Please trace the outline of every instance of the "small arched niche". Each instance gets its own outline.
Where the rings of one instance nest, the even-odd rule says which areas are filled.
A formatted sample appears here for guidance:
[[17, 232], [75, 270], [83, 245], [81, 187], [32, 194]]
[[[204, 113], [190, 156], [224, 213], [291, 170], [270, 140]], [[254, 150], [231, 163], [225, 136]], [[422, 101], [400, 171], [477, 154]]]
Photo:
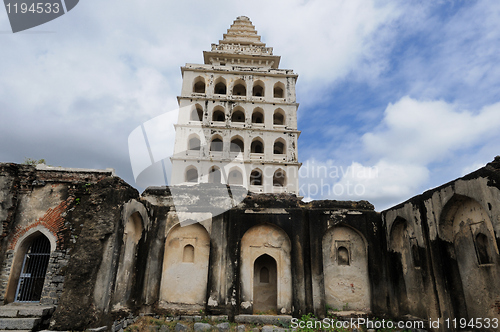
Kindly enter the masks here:
[[210, 151], [220, 152], [223, 151], [223, 141], [221, 137], [220, 136], [216, 136], [212, 138], [210, 146]]
[[203, 77], [199, 76], [194, 80], [193, 88], [193, 92], [196, 93], [205, 93], [206, 85], [205, 80]]
[[264, 83], [260, 80], [254, 82], [253, 90], [252, 91], [252, 95], [258, 97], [264, 97], [265, 95], [265, 87]]
[[350, 254], [348, 248], [347, 250], [347, 246], [342, 245], [337, 248], [337, 259], [338, 265], [350, 265]]
[[197, 183], [198, 181], [198, 173], [197, 168], [193, 166], [189, 166], [186, 171], [185, 176], [185, 182], [193, 183]]
[[192, 110], [190, 116], [190, 120], [193, 121], [202, 121], [203, 119], [203, 110], [201, 106], [199, 105], [195, 105], [195, 106]]
[[200, 140], [198, 136], [199, 135], [193, 134], [194, 135], [190, 136], [188, 143], [188, 150], [191, 151], [199, 151], [200, 149]]
[[235, 108], [231, 117], [231, 121], [235, 123], [244, 123], [245, 121], [245, 114], [243, 109], [241, 108]]
[[252, 170], [251, 174], [250, 175], [250, 184], [254, 186], [262, 186], [263, 184], [263, 179], [262, 172], [259, 168]]
[[251, 153], [260, 154], [264, 153], [264, 145], [261, 139], [260, 138], [256, 138], [252, 141], [251, 146]]
[[226, 95], [227, 91], [226, 86], [226, 81], [224, 78], [220, 77], [215, 81], [214, 93], [217, 95]]
[[264, 111], [261, 109], [263, 108], [257, 107], [259, 108], [255, 108], [252, 114], [252, 123], [255, 124], [264, 124]]
[[244, 143], [242, 138], [238, 136], [236, 136], [231, 139], [230, 149], [230, 153], [231, 152], [237, 153], [244, 152]]
[[285, 142], [282, 138], [278, 139], [274, 142], [273, 151], [274, 154], [281, 155], [285, 154], [285, 149], [286, 147]]
[[488, 237], [483, 233], [478, 233], [475, 238], [475, 246], [479, 265], [491, 264], [493, 262]]
[[212, 166], [209, 171], [208, 178], [208, 183], [212, 183], [217, 184], [221, 183], [222, 179], [221, 169], [220, 168], [216, 166]]
[[234, 84], [233, 89], [233, 93], [232, 91], [233, 96], [246, 96], [246, 85], [244, 81], [242, 80], [237, 80]]
[[276, 125], [285, 125], [285, 112], [281, 109], [276, 109], [273, 115], [273, 124]]
[[212, 115], [212, 121], [217, 122], [225, 122], [225, 113], [223, 108], [219, 106], [214, 109]]
[[234, 169], [230, 171], [228, 177], [228, 184], [233, 185], [243, 185], [243, 176], [241, 171], [237, 169]]
[[284, 84], [281, 82], [277, 82], [274, 86], [273, 90], [273, 94], [274, 98], [284, 98]]
[[273, 175], [273, 186], [278, 187], [285, 187], [286, 185], [286, 174], [284, 170], [280, 169], [279, 169], [275, 171]]

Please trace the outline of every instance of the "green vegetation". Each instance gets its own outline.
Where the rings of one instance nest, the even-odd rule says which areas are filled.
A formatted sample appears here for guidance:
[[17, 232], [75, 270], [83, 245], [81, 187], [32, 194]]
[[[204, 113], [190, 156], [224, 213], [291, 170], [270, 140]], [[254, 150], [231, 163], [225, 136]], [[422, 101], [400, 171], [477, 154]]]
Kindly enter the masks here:
[[40, 160], [25, 157], [24, 162], [22, 164], [26, 165], [30, 165], [35, 166], [39, 164], [46, 164], [46, 163], [45, 159], [38, 159]]

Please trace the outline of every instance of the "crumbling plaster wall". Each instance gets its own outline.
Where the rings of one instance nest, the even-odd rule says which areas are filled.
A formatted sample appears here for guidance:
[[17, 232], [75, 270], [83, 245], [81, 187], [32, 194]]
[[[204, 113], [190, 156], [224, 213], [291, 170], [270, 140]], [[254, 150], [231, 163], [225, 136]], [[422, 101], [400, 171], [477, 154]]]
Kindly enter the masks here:
[[160, 307], [170, 309], [182, 309], [188, 307], [194, 312], [205, 309], [208, 271], [210, 248], [210, 237], [206, 229], [198, 223], [182, 226], [178, 224], [171, 229], [166, 238], [160, 293]]
[[[335, 245], [335, 238], [326, 236], [334, 227], [348, 227], [360, 237], [353, 237], [358, 244], [365, 242], [366, 250], [361, 250], [362, 246], [358, 246], [356, 256], [352, 256], [353, 260], [359, 262], [364, 260], [366, 254], [366, 266], [364, 270], [369, 277], [368, 285], [362, 275], [357, 279], [354, 291], [361, 292], [353, 297], [359, 300], [355, 307], [363, 308], [375, 314], [382, 314], [387, 312], [387, 305], [388, 291], [386, 261], [386, 237], [381, 222], [380, 214], [374, 211], [372, 205], [365, 201], [357, 202], [314, 201], [307, 204], [307, 214], [309, 239], [306, 243], [310, 249], [306, 261], [310, 261], [311, 289], [313, 311], [316, 315], [322, 317], [326, 315], [326, 308], [337, 309], [349, 308], [350, 300], [343, 303], [327, 303], [327, 298], [332, 301], [332, 293], [327, 289], [332, 289], [331, 280], [332, 276], [338, 278], [342, 276], [342, 266], [334, 268], [331, 263], [331, 247]], [[352, 282], [347, 282], [349, 278], [336, 279], [350, 288]], [[346, 235], [343, 240], [350, 240]], [[340, 296], [342, 291], [335, 295]], [[342, 284], [336, 286], [342, 288]]]
[[337, 310], [354, 310], [368, 312], [370, 311], [370, 295], [367, 251], [367, 247], [365, 241], [361, 235], [350, 227], [344, 226], [334, 226], [328, 230], [323, 239], [323, 261], [325, 292], [325, 301], [327, 306]]

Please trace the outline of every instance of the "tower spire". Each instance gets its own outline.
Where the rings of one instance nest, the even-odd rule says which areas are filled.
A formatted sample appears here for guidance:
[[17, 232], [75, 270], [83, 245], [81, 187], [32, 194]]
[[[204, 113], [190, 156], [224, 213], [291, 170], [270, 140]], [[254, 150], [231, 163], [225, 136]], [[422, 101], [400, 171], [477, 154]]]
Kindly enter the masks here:
[[261, 41], [261, 37], [248, 17], [239, 15], [224, 35], [222, 40], [217, 44], [212, 44], [210, 52], [204, 52], [204, 60], [205, 64], [213, 64], [226, 63], [250, 65], [256, 67], [263, 67], [278, 68], [280, 59], [280, 56], [273, 56], [273, 47], [266, 47], [265, 43]]

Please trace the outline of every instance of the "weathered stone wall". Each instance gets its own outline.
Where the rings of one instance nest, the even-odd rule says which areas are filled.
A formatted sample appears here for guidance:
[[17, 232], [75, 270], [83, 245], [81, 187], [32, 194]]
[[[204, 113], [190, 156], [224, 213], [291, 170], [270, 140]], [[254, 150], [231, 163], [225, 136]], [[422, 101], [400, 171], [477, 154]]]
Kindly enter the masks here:
[[403, 317], [408, 315], [424, 318], [498, 318], [500, 298], [499, 272], [500, 190], [500, 157], [493, 163], [467, 176], [427, 192], [380, 214], [367, 202], [314, 201], [306, 204], [293, 195], [249, 194], [240, 202], [241, 193], [233, 187], [208, 185], [148, 188], [142, 195], [110, 172], [74, 172], [49, 170], [10, 164], [0, 164], [0, 175], [2, 229], [0, 267], [0, 296], [4, 302], [13, 301], [12, 287], [19, 275], [19, 266], [30, 238], [41, 233], [51, 241], [51, 253], [40, 303], [58, 305], [51, 322], [52, 329], [75, 330], [111, 324], [124, 317], [142, 312], [189, 314], [228, 315], [231, 320], [238, 314], [268, 312], [301, 316], [309, 311], [322, 318], [329, 309], [367, 311], [379, 316]]
[[493, 162], [473, 173], [412, 198], [406, 202], [383, 212], [384, 227], [389, 240], [387, 256], [389, 263], [388, 270], [391, 276], [390, 283], [390, 313], [394, 316], [412, 315], [419, 317], [429, 317], [445, 319], [500, 318], [500, 282], [498, 278], [500, 266], [500, 257], [498, 253], [500, 224], [500, 157], [496, 157]]
[[0, 301], [8, 303], [14, 301], [19, 276], [27, 246], [33, 237], [43, 234], [51, 243], [51, 253], [47, 270], [47, 276], [41, 297], [41, 303], [56, 304], [62, 291], [63, 275], [62, 269], [67, 262], [67, 253], [68, 245], [71, 240], [71, 222], [66, 218], [73, 205], [79, 201], [78, 195], [88, 186], [103, 177], [111, 175], [112, 171], [97, 171], [54, 168], [44, 165], [32, 166], [0, 163], [0, 223], [2, 231], [0, 233]]

